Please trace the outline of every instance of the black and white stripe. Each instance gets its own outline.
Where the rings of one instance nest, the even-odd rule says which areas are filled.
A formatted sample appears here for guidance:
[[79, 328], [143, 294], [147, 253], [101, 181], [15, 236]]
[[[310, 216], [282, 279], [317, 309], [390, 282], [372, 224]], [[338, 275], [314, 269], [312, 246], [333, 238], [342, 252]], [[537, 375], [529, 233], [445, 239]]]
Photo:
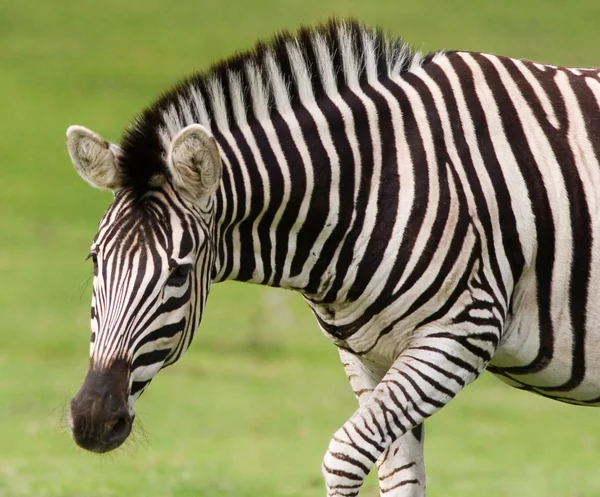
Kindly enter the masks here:
[[[114, 201], [102, 221], [91, 248], [90, 256], [94, 262], [94, 289], [92, 301], [92, 326], [91, 357], [95, 368], [108, 368], [115, 359], [126, 359], [131, 365], [131, 404], [137, 398], [159, 369], [176, 361], [188, 347], [199, 322], [207, 295], [214, 258], [213, 246], [207, 235], [212, 222], [203, 223], [206, 216], [201, 209], [191, 209], [172, 188], [166, 185], [146, 191], [143, 201], [125, 189], [117, 193]], [[187, 223], [185, 218], [193, 214], [201, 222]]]
[[[421, 424], [487, 368], [514, 386], [566, 402], [589, 405], [600, 404], [600, 370], [598, 363], [600, 316], [595, 305], [600, 295], [600, 222], [596, 221], [600, 190], [600, 72], [596, 69], [567, 69], [478, 53], [444, 52], [421, 56], [400, 40], [353, 22], [335, 22], [280, 37], [182, 82], [140, 115], [124, 136], [118, 159], [121, 182], [116, 198], [102, 222], [93, 247], [99, 267], [94, 286], [92, 359], [103, 365], [120, 356], [130, 360], [134, 398], [161, 367], [178, 359], [188, 346], [201, 315], [210, 283], [232, 279], [297, 290], [305, 297], [325, 334], [337, 345], [361, 407], [333, 438], [323, 464], [328, 495], [356, 496], [373, 463], [378, 462], [382, 495], [423, 496], [425, 491]], [[178, 190], [166, 161], [171, 145], [181, 131], [197, 122], [206, 128], [216, 142], [222, 162], [221, 182], [209, 201], [197, 206]]]

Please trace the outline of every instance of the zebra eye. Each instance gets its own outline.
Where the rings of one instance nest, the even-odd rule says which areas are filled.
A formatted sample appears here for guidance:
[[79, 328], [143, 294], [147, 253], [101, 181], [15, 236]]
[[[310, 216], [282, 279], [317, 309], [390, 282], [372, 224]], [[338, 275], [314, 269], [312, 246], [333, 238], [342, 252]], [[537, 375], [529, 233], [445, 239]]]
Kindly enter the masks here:
[[86, 258], [86, 260], [92, 259], [92, 260], [94, 267], [94, 274], [97, 275], [98, 265], [97, 258], [97, 254], [94, 252], [90, 252]]
[[173, 268], [169, 277], [167, 281], [167, 285], [174, 286], [182, 286], [186, 282], [192, 266], [191, 264], [183, 264], [185, 265], [180, 265]]

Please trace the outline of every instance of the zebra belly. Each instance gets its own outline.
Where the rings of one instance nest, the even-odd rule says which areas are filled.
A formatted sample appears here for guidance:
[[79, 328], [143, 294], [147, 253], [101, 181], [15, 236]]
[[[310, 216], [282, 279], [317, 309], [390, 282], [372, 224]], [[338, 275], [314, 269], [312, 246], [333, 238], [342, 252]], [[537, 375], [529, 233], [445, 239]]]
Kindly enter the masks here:
[[563, 320], [558, 322], [551, 339], [537, 325], [537, 313], [529, 313], [530, 318], [516, 318], [507, 325], [507, 340], [501, 344], [496, 355], [487, 368], [502, 381], [516, 388], [536, 393], [543, 396], [564, 402], [583, 405], [600, 405], [600, 324], [579, 336], [574, 333], [568, 319], [568, 312], [564, 312]]
[[[534, 393], [550, 399], [574, 405], [591, 406], [600, 406], [600, 388], [596, 385], [589, 385], [586, 387], [580, 387], [564, 392], [551, 389], [537, 387], [527, 383], [521, 378], [512, 375], [500, 369], [489, 367], [488, 370], [504, 383], [517, 389]], [[541, 382], [544, 380], [543, 375], [539, 375], [537, 379]]]

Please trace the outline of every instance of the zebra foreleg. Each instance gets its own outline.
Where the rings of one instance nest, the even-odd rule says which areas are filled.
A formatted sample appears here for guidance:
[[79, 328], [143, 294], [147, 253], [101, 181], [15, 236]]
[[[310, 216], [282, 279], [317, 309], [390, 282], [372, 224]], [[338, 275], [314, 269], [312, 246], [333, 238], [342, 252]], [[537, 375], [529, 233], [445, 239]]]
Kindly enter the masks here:
[[401, 436], [392, 443], [377, 460], [379, 482], [381, 497], [424, 497], [426, 492], [426, 480], [424, 456], [424, 436], [423, 423], [409, 432]]
[[427, 336], [423, 335], [401, 354], [368, 399], [333, 437], [323, 460], [323, 470], [328, 496], [357, 496], [365, 478], [380, 456], [401, 437], [421, 424], [428, 417], [443, 407], [463, 388], [480, 375], [491, 358], [497, 342], [491, 333], [468, 335], [457, 335], [434, 328]]
[[[382, 497], [425, 497], [425, 473], [423, 449], [423, 425], [420, 425], [409, 433], [402, 435], [389, 446], [377, 460], [379, 483]], [[363, 362], [359, 357], [340, 348], [340, 357], [351, 386], [360, 406], [365, 405], [374, 390], [385, 375], [385, 371], [378, 371]]]

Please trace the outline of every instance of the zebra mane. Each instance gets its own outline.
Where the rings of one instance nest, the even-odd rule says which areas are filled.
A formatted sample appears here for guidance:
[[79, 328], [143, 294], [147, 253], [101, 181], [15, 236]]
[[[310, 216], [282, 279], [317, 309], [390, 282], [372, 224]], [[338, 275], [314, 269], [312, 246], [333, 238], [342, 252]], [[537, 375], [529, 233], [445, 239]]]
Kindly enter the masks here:
[[267, 43], [259, 42], [253, 49], [217, 63], [204, 72], [193, 74], [176, 85], [140, 114], [125, 132], [121, 144], [123, 152], [119, 160], [124, 184], [142, 193], [153, 183], [155, 177], [168, 174], [164, 162], [170, 142], [179, 131], [189, 124], [200, 123], [217, 135], [226, 133], [234, 127], [241, 127], [270, 118], [273, 111], [283, 114], [290, 112], [299, 104], [307, 106], [322, 96], [334, 96], [346, 88], [353, 89], [364, 83], [398, 76], [430, 60], [434, 54], [423, 57], [399, 37], [385, 35], [381, 29], [372, 29], [356, 21], [333, 19], [323, 24], [301, 28], [295, 33], [283, 32]]

